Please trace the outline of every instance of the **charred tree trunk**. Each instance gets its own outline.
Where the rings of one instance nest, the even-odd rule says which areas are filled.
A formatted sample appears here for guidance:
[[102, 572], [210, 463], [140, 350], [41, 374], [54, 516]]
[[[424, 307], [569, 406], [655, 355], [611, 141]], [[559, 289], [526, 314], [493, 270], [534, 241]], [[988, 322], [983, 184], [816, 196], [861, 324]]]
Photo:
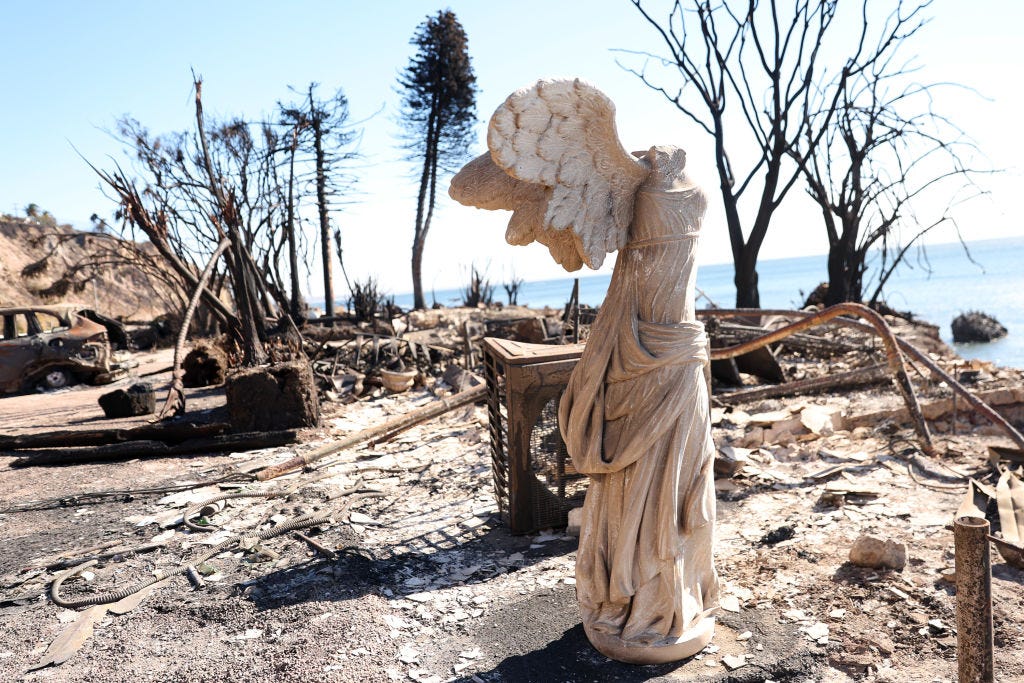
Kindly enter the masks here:
[[330, 242], [330, 232], [326, 190], [325, 155], [323, 145], [323, 133], [321, 122], [314, 116], [312, 122], [316, 170], [316, 187], [319, 218], [324, 285], [325, 313], [327, 317], [334, 317], [334, 304], [333, 281]]
[[290, 275], [290, 314], [297, 325], [301, 319], [301, 300], [298, 270], [297, 240], [296, 238], [294, 197], [295, 157], [298, 145], [298, 131], [296, 127], [292, 134], [292, 143], [290, 148], [286, 230]]
[[756, 252], [752, 254], [748, 247], [743, 252], [739, 260], [735, 260], [735, 268], [734, 283], [736, 287], [736, 308], [760, 308], [758, 284], [758, 274], [756, 270], [756, 263], [757, 259]]
[[[437, 121], [436, 113], [432, 110], [428, 122], [428, 136], [418, 197], [416, 221], [413, 244], [411, 265], [413, 282], [414, 308], [419, 309], [426, 309], [422, 283], [422, 260], [426, 237], [430, 224], [433, 206], [433, 195], [430, 191], [431, 179], [436, 176]], [[428, 208], [428, 193], [430, 193], [429, 206]]]
[[245, 254], [246, 249], [241, 239], [235, 208], [225, 195], [215, 173], [210, 155], [205, 132], [201, 95], [202, 83], [198, 78], [194, 83], [196, 92], [196, 116], [198, 132], [203, 154], [204, 167], [207, 173], [211, 193], [215, 199], [220, 220], [227, 232], [227, 236], [231, 243], [228, 262], [232, 275], [234, 293], [239, 313], [244, 361], [244, 365], [253, 366], [265, 363], [267, 358], [261, 337], [261, 332], [257, 327], [258, 313], [256, 307], [256, 293]]

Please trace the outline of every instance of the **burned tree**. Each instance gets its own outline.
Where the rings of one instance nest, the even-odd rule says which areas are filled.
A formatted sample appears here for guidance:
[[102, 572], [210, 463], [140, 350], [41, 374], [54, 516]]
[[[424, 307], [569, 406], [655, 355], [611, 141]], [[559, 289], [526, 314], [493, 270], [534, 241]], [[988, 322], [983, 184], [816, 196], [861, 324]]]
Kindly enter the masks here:
[[[354, 183], [354, 178], [342, 171], [345, 163], [356, 158], [357, 154], [352, 148], [359, 135], [350, 125], [347, 98], [340, 89], [332, 96], [322, 101], [316, 94], [317, 83], [310, 83], [303, 102], [289, 105], [279, 105], [282, 123], [288, 126], [286, 150], [289, 164], [286, 232], [288, 236], [289, 258], [292, 276], [291, 285], [290, 310], [293, 318], [298, 319], [300, 313], [297, 270], [298, 264], [296, 242], [298, 233], [296, 225], [297, 207], [302, 192], [296, 193], [295, 181], [311, 177], [314, 185], [319, 231], [320, 251], [324, 284], [325, 313], [329, 317], [334, 315], [334, 303], [330, 211], [339, 198], [344, 196]], [[298, 172], [295, 167], [297, 153], [303, 154]], [[348, 285], [342, 261], [342, 273]], [[340, 246], [337, 253], [341, 259]]]
[[467, 157], [475, 122], [476, 79], [471, 66], [466, 33], [453, 12], [445, 9], [421, 24], [411, 42], [418, 50], [398, 80], [403, 93], [401, 119], [404, 126], [403, 137], [406, 141], [407, 160], [421, 163], [411, 263], [415, 309], [426, 308], [422, 285], [422, 261], [424, 248], [435, 206], [438, 172], [454, 172]]
[[[250, 135], [248, 123], [238, 120], [209, 126], [203, 117], [201, 81], [196, 80], [196, 126], [192, 132], [153, 137], [136, 120], [121, 120], [119, 133], [133, 151], [140, 178], [134, 178], [117, 165], [113, 171], [95, 170], [119, 207], [117, 215], [122, 222], [120, 233], [134, 238], [141, 232], [161, 258], [166, 269], [178, 279], [186, 301], [195, 289], [202, 289], [202, 303], [225, 326], [240, 349], [246, 366], [265, 362], [265, 320], [275, 307], [263, 269], [258, 267], [252, 253], [269, 247], [275, 208], [268, 175], [271, 164], [267, 150]], [[205, 262], [225, 237], [232, 242], [223, 268], [214, 269], [208, 286], [200, 287], [201, 263]], [[235, 304], [233, 311], [218, 294], [228, 285]]]
[[[633, 71], [645, 84], [662, 94], [687, 117], [715, 140], [715, 160], [734, 262], [737, 307], [759, 307], [757, 260], [773, 215], [800, 177], [799, 158], [816, 148], [829, 128], [847, 81], [879, 61], [905, 37], [903, 20], [885, 24], [875, 52], [865, 52], [869, 27], [867, 1], [863, 2], [858, 32], [830, 79], [821, 50], [827, 40], [830, 50], [841, 49], [838, 32], [832, 29], [837, 11], [837, 0], [798, 0], [784, 9], [774, 0], [764, 4], [756, 0], [723, 2], [675, 0], [666, 19], [655, 18], [644, 6], [643, 0], [630, 0], [661, 38], [666, 53], [646, 55], [683, 78], [681, 87], [666, 87], [644, 70]], [[744, 145], [754, 153], [747, 171], [741, 173], [732, 163]], [[744, 220], [740, 203], [750, 191], [753, 195], [752, 220]], [[804, 116], [807, 111], [822, 112], [818, 117]]]
[[[914, 244], [935, 227], [953, 221], [948, 208], [965, 197], [961, 191], [970, 186], [974, 171], [966, 166], [962, 155], [974, 149], [957, 127], [931, 109], [933, 90], [950, 85], [911, 83], [908, 68], [889, 69], [890, 59], [846, 82], [837, 111], [821, 142], [794, 156], [806, 178], [808, 194], [820, 208], [829, 242], [827, 290], [824, 305], [863, 301], [869, 285], [875, 286], [869, 301], [875, 305], [884, 286]], [[924, 25], [920, 19], [905, 33], [908, 38]], [[941, 208], [934, 216], [921, 214], [927, 205]], [[808, 114], [809, 118], [823, 115], [819, 111]]]

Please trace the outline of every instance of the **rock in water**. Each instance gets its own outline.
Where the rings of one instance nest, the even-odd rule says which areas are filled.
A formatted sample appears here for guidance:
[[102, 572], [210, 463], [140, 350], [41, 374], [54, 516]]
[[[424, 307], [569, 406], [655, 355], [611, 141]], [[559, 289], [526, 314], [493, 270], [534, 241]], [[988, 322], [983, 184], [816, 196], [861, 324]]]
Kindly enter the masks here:
[[1003, 337], [1007, 335], [1007, 329], [993, 317], [978, 311], [969, 311], [958, 316], [953, 320], [951, 325], [954, 342], [988, 342]]

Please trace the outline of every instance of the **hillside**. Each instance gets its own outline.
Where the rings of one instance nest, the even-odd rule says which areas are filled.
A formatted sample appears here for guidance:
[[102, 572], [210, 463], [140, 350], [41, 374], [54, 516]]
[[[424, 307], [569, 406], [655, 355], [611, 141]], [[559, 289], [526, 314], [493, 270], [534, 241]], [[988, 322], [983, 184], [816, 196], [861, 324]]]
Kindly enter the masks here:
[[151, 279], [138, 269], [109, 264], [78, 271], [70, 287], [61, 287], [61, 279], [78, 265], [88, 261], [108, 261], [111, 250], [127, 251], [126, 243], [110, 237], [75, 231], [70, 225], [56, 225], [52, 221], [31, 219], [0, 216], [0, 307], [30, 304], [48, 304], [66, 302], [80, 302], [106, 315], [129, 320], [150, 320], [168, 311], [175, 304], [166, 286]]

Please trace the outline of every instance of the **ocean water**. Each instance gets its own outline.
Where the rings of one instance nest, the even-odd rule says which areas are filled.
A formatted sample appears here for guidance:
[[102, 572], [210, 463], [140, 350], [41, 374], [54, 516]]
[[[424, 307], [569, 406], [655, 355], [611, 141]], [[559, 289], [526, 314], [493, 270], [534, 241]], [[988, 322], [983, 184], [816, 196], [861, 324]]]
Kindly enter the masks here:
[[[978, 310], [992, 315], [1008, 329], [1008, 335], [1000, 340], [985, 344], [954, 344], [955, 349], [964, 357], [992, 361], [1000, 365], [1024, 368], [1024, 237], [966, 242], [968, 255], [960, 243], [928, 245], [924, 253], [909, 251], [907, 260], [887, 284], [883, 297], [892, 308], [913, 312], [916, 316], [939, 326], [943, 339], [952, 345], [950, 323], [961, 311]], [[807, 293], [827, 278], [826, 256], [819, 255], [760, 261], [758, 265], [761, 303], [763, 308], [799, 308]], [[735, 302], [732, 264], [716, 264], [699, 267], [696, 286], [719, 307], [732, 307]], [[523, 283], [517, 302], [534, 307], [563, 307], [571, 294], [573, 277]], [[600, 306], [610, 281], [610, 275], [580, 276], [580, 302]], [[444, 305], [460, 305], [461, 289], [434, 291], [434, 300]], [[412, 294], [395, 296], [396, 304], [405, 308], [412, 306]], [[495, 300], [504, 300], [504, 292], [499, 283], [495, 286]], [[698, 298], [698, 308], [706, 307], [708, 301]]]

